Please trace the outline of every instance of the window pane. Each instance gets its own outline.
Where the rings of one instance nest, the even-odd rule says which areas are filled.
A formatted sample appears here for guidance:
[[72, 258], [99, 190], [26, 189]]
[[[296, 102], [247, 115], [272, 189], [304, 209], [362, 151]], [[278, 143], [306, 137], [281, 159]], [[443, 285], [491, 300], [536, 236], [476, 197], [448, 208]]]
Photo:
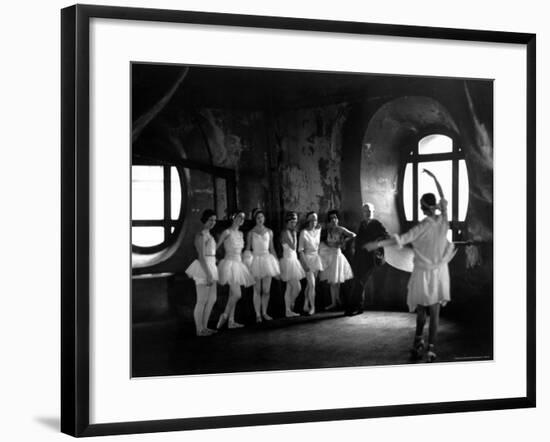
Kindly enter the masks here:
[[411, 163], [408, 163], [405, 169], [403, 187], [403, 200], [404, 206], [405, 216], [408, 221], [413, 221], [413, 191], [412, 174], [413, 168]]
[[418, 145], [419, 155], [425, 154], [446, 153], [452, 152], [453, 142], [451, 138], [444, 135], [435, 134], [437, 135], [430, 135], [425, 137], [419, 141]]
[[[425, 193], [432, 192], [435, 196], [437, 201], [439, 201], [439, 195], [433, 179], [425, 173], [422, 173], [423, 169], [427, 169], [435, 175], [441, 185], [445, 198], [448, 202], [448, 209], [449, 219], [451, 218], [452, 210], [452, 160], [445, 160], [447, 161], [426, 162], [418, 163], [418, 185], [419, 199]], [[418, 207], [419, 218], [423, 218], [419, 201], [417, 201]]]
[[181, 193], [181, 187], [180, 178], [176, 167], [170, 167], [171, 193], [171, 219], [177, 220], [180, 212], [182, 196]]
[[136, 246], [145, 247], [151, 247], [159, 244], [164, 241], [164, 227], [151, 226], [153, 227], [132, 227], [132, 244]]
[[163, 170], [162, 166], [132, 166], [132, 220], [163, 220]]
[[469, 197], [469, 182], [467, 170], [466, 165], [464, 160], [460, 160], [459, 163], [459, 221], [464, 221], [466, 217], [468, 207]]

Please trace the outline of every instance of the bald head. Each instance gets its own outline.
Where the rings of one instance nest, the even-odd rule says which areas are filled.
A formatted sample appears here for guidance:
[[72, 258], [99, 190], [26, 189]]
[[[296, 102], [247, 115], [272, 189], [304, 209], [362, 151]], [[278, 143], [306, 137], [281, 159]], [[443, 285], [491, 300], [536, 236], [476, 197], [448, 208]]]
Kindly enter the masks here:
[[363, 220], [368, 221], [374, 217], [375, 209], [373, 204], [369, 202], [366, 203], [362, 205], [362, 210]]

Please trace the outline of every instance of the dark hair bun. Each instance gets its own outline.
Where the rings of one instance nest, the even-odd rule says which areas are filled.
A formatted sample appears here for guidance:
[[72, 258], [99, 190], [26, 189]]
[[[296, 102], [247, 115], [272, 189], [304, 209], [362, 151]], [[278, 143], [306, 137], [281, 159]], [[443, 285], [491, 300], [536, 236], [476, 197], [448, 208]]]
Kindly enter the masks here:
[[200, 219], [203, 224], [207, 222], [210, 217], [215, 216], [216, 216], [216, 212], [214, 210], [210, 209], [207, 209], [203, 211], [203, 212]]
[[429, 207], [435, 206], [436, 204], [436, 199], [434, 194], [432, 193], [426, 193], [424, 194], [423, 194], [420, 201], [421, 201], [421, 205]]

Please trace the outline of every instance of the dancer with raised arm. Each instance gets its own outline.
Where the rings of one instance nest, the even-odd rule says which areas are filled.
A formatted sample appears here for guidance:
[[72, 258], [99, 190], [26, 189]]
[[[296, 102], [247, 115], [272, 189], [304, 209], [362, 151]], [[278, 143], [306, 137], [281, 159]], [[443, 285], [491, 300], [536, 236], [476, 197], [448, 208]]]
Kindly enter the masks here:
[[281, 234], [281, 241], [283, 252], [283, 256], [280, 261], [281, 279], [286, 282], [286, 286], [284, 298], [285, 302], [285, 317], [291, 317], [300, 316], [294, 310], [294, 304], [301, 290], [300, 280], [306, 276], [305, 272], [297, 257], [297, 251], [298, 243], [296, 229], [298, 218], [296, 212], [289, 212], [285, 218], [285, 227]]
[[276, 257], [273, 244], [273, 231], [264, 225], [265, 221], [265, 217], [264, 212], [258, 209], [253, 214], [253, 218], [255, 225], [248, 234], [247, 239], [247, 250], [252, 252], [249, 268], [255, 280], [254, 288], [253, 301], [256, 318], [256, 322], [259, 323], [263, 320], [270, 320], [273, 318], [267, 314], [270, 297], [270, 292], [272, 277], [278, 276], [280, 273], [279, 263]]
[[238, 328], [244, 326], [235, 321], [235, 311], [236, 305], [241, 296], [241, 286], [249, 287], [253, 285], [255, 281], [248, 268], [242, 261], [242, 253], [244, 246], [243, 234], [239, 229], [244, 223], [245, 215], [243, 211], [238, 211], [231, 216], [232, 221], [232, 225], [221, 234], [217, 244], [218, 249], [223, 243], [225, 251], [225, 255], [218, 265], [219, 283], [222, 285], [228, 284], [230, 289], [229, 297], [224, 311], [218, 321], [217, 326], [218, 330], [226, 324], [229, 329]]
[[196, 288], [196, 301], [193, 313], [197, 336], [210, 336], [217, 331], [208, 328], [208, 322], [212, 309], [217, 297], [217, 287], [218, 273], [215, 256], [216, 248], [216, 242], [209, 231], [216, 225], [216, 214], [213, 210], [207, 209], [202, 213], [201, 220], [203, 225], [201, 231], [196, 234], [194, 241], [194, 245], [198, 256], [186, 270], [186, 274], [194, 280]]
[[323, 265], [319, 255], [320, 237], [321, 228], [318, 224], [318, 217], [316, 212], [312, 211], [306, 215], [306, 226], [300, 233], [298, 251], [301, 262], [306, 273], [307, 287], [306, 285], [303, 310], [308, 315], [313, 315], [315, 311], [316, 279], [319, 272], [323, 270]]
[[[411, 243], [414, 251], [414, 266], [408, 284], [407, 304], [411, 312], [416, 311], [416, 331], [411, 352], [413, 359], [420, 360], [425, 349], [423, 334], [427, 314], [429, 310], [430, 317], [428, 346], [426, 355], [428, 362], [433, 362], [436, 358], [435, 347], [439, 321], [440, 307], [450, 301], [450, 282], [448, 264], [455, 252], [453, 244], [446, 239], [449, 226], [447, 212], [447, 204], [440, 184], [434, 174], [428, 170], [422, 170], [434, 180], [440, 199], [438, 204], [433, 193], [426, 193], [420, 198], [421, 209], [426, 216], [421, 222], [405, 233], [386, 240], [370, 242], [365, 245], [366, 250], [372, 251], [379, 248], [397, 244], [401, 247], [406, 244]], [[440, 214], [435, 213], [438, 209]]]
[[339, 214], [337, 210], [332, 210], [327, 213], [328, 224], [326, 228], [326, 238], [320, 249], [320, 255], [322, 259], [324, 268], [321, 274], [321, 280], [326, 280], [330, 285], [331, 304], [324, 309], [329, 310], [334, 309], [341, 305], [340, 294], [340, 284], [348, 280], [353, 278], [353, 273], [350, 265], [343, 253], [341, 249], [348, 240], [355, 238], [355, 233], [339, 225]]

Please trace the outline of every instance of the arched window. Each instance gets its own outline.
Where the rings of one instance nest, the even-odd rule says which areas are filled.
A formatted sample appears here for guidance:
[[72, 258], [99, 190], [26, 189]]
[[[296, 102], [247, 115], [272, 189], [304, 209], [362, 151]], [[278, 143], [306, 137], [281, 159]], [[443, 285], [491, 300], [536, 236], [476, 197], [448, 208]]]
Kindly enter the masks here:
[[168, 246], [182, 222], [181, 215], [184, 202], [182, 198], [185, 194], [183, 186], [185, 182], [182, 178], [181, 171], [173, 165], [155, 164], [148, 164], [140, 165], [132, 164], [132, 247], [134, 252], [143, 253], [154, 253]]
[[438, 179], [448, 202], [448, 214], [450, 223], [448, 236], [450, 240], [460, 240], [468, 207], [469, 187], [468, 175], [463, 151], [454, 138], [441, 134], [430, 134], [420, 139], [412, 148], [404, 168], [402, 195], [403, 210], [405, 218], [408, 224], [413, 224], [419, 221], [423, 216], [420, 208], [419, 199], [422, 194], [432, 192], [439, 198], [437, 190], [432, 179], [421, 171], [427, 169], [434, 173]]

